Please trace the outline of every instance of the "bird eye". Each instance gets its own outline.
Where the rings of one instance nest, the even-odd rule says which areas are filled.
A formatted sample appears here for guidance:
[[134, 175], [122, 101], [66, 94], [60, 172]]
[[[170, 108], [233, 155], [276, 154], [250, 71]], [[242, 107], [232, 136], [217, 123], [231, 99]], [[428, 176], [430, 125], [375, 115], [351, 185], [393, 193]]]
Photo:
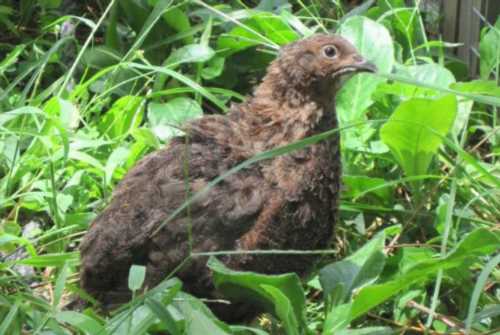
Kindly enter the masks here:
[[324, 46], [323, 51], [324, 55], [329, 58], [334, 58], [337, 54], [337, 49], [333, 46], [330, 45], [325, 47]]

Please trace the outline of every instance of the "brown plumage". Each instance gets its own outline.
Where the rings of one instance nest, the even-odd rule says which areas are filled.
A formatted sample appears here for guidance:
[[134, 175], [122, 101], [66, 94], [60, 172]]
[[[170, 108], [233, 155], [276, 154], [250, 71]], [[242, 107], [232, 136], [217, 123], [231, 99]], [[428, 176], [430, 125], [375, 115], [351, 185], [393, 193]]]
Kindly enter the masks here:
[[[326, 248], [332, 237], [337, 214], [341, 169], [338, 135], [289, 154], [258, 162], [228, 177], [156, 233], [152, 234], [187, 197], [187, 191], [193, 194], [202, 189], [212, 180], [229, 169], [263, 151], [282, 146], [337, 127], [334, 99], [341, 75], [361, 71], [373, 71], [373, 66], [364, 60], [349, 42], [336, 35], [316, 35], [284, 47], [275, 61], [270, 65], [262, 82], [245, 102], [232, 106], [229, 115], [210, 115], [191, 122], [185, 129], [187, 136], [173, 138], [166, 148], [149, 154], [130, 171], [117, 187], [110, 204], [94, 221], [81, 244], [81, 286], [94, 297], [106, 304], [117, 302], [127, 294], [127, 276], [131, 264], [141, 264], [147, 266], [146, 287], [153, 287], [174, 270], [188, 255], [188, 234], [191, 224], [193, 252], [202, 252], [223, 250], [298, 249], [305, 250]], [[289, 272], [306, 273], [313, 263], [315, 256], [281, 255], [245, 255], [220, 258], [231, 269], [255, 271], [268, 274]], [[216, 297], [205, 258], [195, 258], [175, 274], [184, 282], [184, 289], [201, 297]], [[230, 318], [223, 309], [214, 308], [222, 318]], [[235, 316], [235, 309], [230, 306], [230, 315]]]

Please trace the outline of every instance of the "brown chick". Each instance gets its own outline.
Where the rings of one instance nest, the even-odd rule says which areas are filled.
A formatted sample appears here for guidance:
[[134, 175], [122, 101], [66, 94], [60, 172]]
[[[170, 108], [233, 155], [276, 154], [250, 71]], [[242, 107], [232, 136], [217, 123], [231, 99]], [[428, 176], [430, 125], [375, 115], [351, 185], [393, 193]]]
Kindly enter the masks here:
[[[229, 115], [209, 115], [191, 122], [185, 129], [186, 135], [172, 139], [166, 148], [149, 154], [136, 165], [117, 186], [109, 206], [95, 219], [81, 244], [81, 286], [90, 294], [105, 304], [121, 302], [128, 298], [127, 279], [131, 264], [141, 264], [147, 267], [145, 286], [151, 288], [172, 273], [189, 254], [189, 243], [194, 253], [224, 250], [291, 249], [307, 250], [327, 248], [332, 238], [337, 216], [341, 172], [340, 147], [338, 134], [318, 143], [282, 156], [258, 162], [226, 178], [158, 231], [153, 233], [189, 196], [203, 189], [211, 180], [258, 153], [294, 142], [337, 127], [335, 96], [342, 75], [362, 71], [374, 71], [374, 66], [363, 59], [347, 40], [335, 35], [316, 35], [283, 47], [277, 59], [271, 63], [262, 82], [245, 102], [232, 106]], [[247, 255], [221, 257], [229, 268], [271, 274], [295, 272], [302, 276], [314, 265], [315, 255]], [[184, 282], [184, 290], [200, 297], [216, 297], [210, 271], [206, 266], [207, 258], [193, 258], [175, 273]], [[219, 317], [227, 320], [237, 318], [236, 306], [213, 308]], [[246, 313], [252, 308], [244, 304], [241, 313]]]

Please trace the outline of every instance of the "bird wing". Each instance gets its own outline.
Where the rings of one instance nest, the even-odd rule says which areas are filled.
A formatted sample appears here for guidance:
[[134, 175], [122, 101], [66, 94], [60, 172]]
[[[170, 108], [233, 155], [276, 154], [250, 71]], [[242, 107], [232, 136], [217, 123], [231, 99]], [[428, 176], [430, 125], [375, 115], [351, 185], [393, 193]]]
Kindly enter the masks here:
[[189, 244], [185, 241], [191, 241], [193, 251], [209, 251], [232, 248], [237, 239], [250, 229], [265, 201], [265, 184], [257, 167], [251, 167], [229, 177], [209, 190], [204, 196], [198, 198], [170, 222], [164, 225], [156, 234], [151, 235], [180, 206], [192, 195], [206, 188], [207, 184], [222, 173], [253, 155], [252, 148], [246, 145], [243, 131], [237, 124], [219, 116], [208, 116], [195, 121], [186, 128], [187, 134], [183, 137], [174, 138], [167, 148], [149, 154], [134, 167], [117, 186], [109, 205], [93, 222], [80, 247], [82, 258], [81, 281], [84, 288], [91, 294], [126, 285], [125, 281], [131, 264], [146, 264], [150, 273], [151, 282], [157, 282], [189, 255]]

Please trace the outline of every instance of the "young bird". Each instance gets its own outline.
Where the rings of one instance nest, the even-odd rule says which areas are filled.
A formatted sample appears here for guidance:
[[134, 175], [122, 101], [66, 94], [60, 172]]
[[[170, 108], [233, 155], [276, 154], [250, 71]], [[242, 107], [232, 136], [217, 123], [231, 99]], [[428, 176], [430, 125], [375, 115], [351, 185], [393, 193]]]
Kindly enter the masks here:
[[[291, 249], [306, 250], [327, 248], [332, 238], [337, 217], [341, 170], [339, 135], [282, 156], [258, 162], [224, 179], [159, 230], [160, 225], [191, 195], [201, 190], [212, 180], [233, 167], [261, 152], [282, 146], [337, 127], [335, 96], [343, 75], [364, 71], [373, 72], [375, 67], [364, 59], [348, 41], [336, 35], [316, 35], [284, 46], [278, 57], [270, 65], [264, 78], [251, 97], [241, 104], [233, 105], [228, 115], [208, 115], [187, 124], [184, 135], [172, 139], [166, 148], [149, 154], [134, 167], [117, 186], [109, 205], [92, 223], [81, 244], [81, 287], [105, 305], [123, 302], [128, 298], [127, 279], [130, 266], [138, 263], [147, 267], [145, 286], [151, 288], [177, 269], [175, 274], [183, 281], [185, 290], [197, 296], [207, 298], [217, 297], [206, 262], [208, 258], [196, 257], [177, 270], [189, 253], [190, 244], [194, 253], [224, 250], [240, 250]], [[231, 269], [273, 274], [293, 272], [303, 275], [312, 268], [316, 255], [263, 255], [247, 254], [221, 257], [221, 261]], [[218, 316], [227, 321], [244, 315], [254, 308], [246, 303], [233, 306], [211, 306]]]

